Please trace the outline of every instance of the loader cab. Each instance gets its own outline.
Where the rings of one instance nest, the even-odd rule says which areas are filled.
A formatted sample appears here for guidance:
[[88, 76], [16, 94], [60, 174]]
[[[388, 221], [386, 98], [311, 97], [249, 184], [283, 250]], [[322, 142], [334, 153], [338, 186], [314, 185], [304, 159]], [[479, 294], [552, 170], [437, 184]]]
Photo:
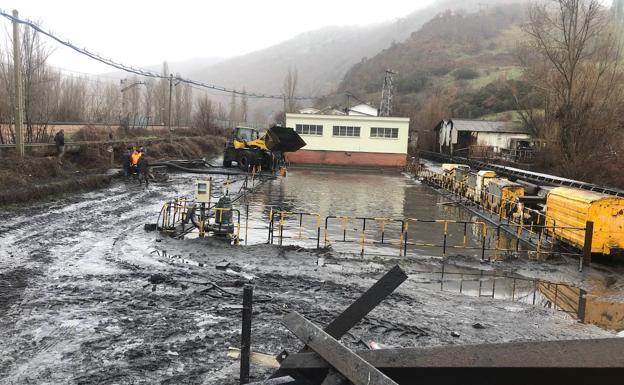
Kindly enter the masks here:
[[233, 134], [233, 138], [234, 140], [245, 141], [250, 141], [254, 140], [259, 139], [260, 135], [258, 130], [256, 129], [251, 128], [247, 127], [238, 127], [234, 130]]

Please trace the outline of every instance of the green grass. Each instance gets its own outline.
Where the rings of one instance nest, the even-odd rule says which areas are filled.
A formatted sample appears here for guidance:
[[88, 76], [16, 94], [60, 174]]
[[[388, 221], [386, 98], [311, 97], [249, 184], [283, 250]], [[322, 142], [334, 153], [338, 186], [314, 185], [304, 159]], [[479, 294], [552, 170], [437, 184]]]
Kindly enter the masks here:
[[483, 74], [480, 77], [467, 81], [467, 84], [476, 89], [483, 87], [501, 78], [508, 80], [518, 79], [522, 74], [522, 69], [517, 66], [505, 66], [503, 67], [496, 67], [492, 69], [488, 69], [486, 70], [482, 69], [478, 70]]
[[507, 120], [510, 115], [511, 117], [511, 121], [517, 122], [521, 121], [521, 117], [519, 111], [517, 110], [509, 110], [511, 111], [507, 111], [491, 114], [485, 115], [479, 118], [479, 119], [483, 120], [494, 121]]

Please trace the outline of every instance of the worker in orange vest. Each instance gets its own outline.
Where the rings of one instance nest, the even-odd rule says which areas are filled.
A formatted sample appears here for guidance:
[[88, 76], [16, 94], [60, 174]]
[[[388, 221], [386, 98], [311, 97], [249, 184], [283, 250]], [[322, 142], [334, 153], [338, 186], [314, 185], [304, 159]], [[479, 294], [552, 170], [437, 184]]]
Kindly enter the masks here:
[[131, 166], [133, 171], [133, 173], [137, 173], [138, 168], [138, 164], [143, 152], [144, 148], [142, 147], [137, 151], [135, 147], [135, 149], [132, 153], [130, 158], [131, 162]]

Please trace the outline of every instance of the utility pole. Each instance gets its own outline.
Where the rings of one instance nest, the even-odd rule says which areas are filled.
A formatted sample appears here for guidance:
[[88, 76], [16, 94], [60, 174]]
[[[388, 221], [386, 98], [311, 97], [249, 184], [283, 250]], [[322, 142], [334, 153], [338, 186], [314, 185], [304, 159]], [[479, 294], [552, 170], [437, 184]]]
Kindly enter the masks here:
[[173, 82], [173, 74], [170, 74], [169, 81], [169, 91], [168, 112], [168, 120], [169, 138], [170, 142], [172, 139], [171, 116], [172, 108], [172, 102]]
[[393, 108], [393, 101], [394, 87], [393, 76], [397, 74], [397, 73], [389, 69], [386, 69], [385, 76], [382, 91], [381, 101], [379, 111], [379, 116], [391, 116]]
[[[20, 157], [24, 157], [25, 152], [24, 147], [23, 119], [22, 113], [23, 105], [22, 85], [21, 66], [20, 38], [19, 23], [15, 20], [13, 20], [13, 37], [14, 59], [15, 94], [15, 138], [17, 154]], [[18, 17], [18, 11], [13, 9], [13, 17], [17, 19]]]
[[347, 100], [346, 104], [345, 113], [347, 115], [349, 115], [349, 113], [351, 105], [350, 100], [351, 95], [348, 91], [345, 95], [346, 95]]

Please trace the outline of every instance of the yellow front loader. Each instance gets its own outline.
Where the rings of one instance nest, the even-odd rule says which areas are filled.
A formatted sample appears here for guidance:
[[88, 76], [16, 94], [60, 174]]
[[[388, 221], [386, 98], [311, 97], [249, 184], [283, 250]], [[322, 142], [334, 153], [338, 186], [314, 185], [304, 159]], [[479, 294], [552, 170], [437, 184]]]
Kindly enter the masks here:
[[223, 164], [224, 167], [232, 167], [234, 161], [243, 170], [247, 171], [254, 166], [259, 166], [262, 170], [269, 171], [274, 171], [279, 169], [284, 163], [284, 153], [289, 152], [295, 152], [306, 145], [302, 138], [291, 128], [277, 126], [273, 126], [266, 131], [263, 135], [256, 128], [242, 127], [237, 127], [234, 131], [231, 138], [226, 142], [224, 151]]

